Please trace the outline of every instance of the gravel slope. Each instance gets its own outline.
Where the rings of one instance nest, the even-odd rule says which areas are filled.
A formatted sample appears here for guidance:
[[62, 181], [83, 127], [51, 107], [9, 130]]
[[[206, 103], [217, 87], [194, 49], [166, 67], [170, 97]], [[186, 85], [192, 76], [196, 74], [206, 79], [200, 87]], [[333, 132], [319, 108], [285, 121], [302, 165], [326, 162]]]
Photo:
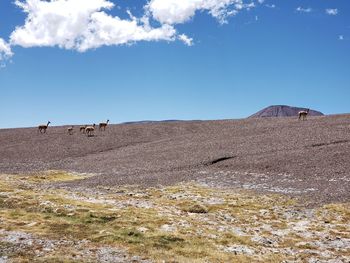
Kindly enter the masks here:
[[189, 180], [220, 187], [235, 187], [296, 195], [310, 198], [311, 202], [321, 203], [350, 200], [350, 115], [338, 115], [334, 116], [311, 117], [306, 121], [299, 121], [295, 118], [251, 119], [235, 120], [180, 122], [110, 125], [104, 133], [96, 131], [94, 137], [88, 137], [78, 132], [76, 127], [74, 135], [70, 136], [66, 133], [67, 127], [49, 127], [47, 134], [38, 134], [36, 128], [12, 129], [0, 130], [0, 173], [19, 173], [53, 169], [62, 169], [76, 172], [93, 173], [97, 175], [79, 182], [69, 183], [73, 186], [84, 186], [134, 184], [148, 186], [166, 185]]

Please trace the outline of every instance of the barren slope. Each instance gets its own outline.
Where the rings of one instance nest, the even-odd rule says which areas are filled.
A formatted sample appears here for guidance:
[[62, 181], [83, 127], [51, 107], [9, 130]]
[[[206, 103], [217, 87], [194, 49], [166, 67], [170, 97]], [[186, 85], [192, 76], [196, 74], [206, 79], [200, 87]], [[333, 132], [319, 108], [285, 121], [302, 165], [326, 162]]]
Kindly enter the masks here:
[[305, 122], [290, 118], [231, 120], [217, 121], [110, 125], [105, 132], [96, 132], [94, 137], [89, 138], [76, 131], [72, 136], [67, 135], [65, 127], [50, 127], [47, 134], [38, 134], [35, 128], [0, 130], [0, 173], [15, 173], [54, 169], [93, 173], [98, 175], [82, 181], [70, 184], [74, 186], [83, 186], [133, 184], [150, 186], [159, 184], [163, 185], [192, 180], [213, 186], [228, 187], [237, 187], [306, 196], [317, 202], [342, 201], [350, 201], [350, 114], [324, 117], [311, 117]]

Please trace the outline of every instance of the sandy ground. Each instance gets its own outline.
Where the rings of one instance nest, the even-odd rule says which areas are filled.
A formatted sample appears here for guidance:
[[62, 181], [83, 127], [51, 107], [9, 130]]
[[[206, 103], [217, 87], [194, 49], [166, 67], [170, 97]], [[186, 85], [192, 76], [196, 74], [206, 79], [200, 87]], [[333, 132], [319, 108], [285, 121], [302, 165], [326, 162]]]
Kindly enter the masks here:
[[252, 189], [265, 192], [282, 193], [302, 197], [306, 202], [315, 203], [346, 202], [350, 201], [350, 115], [336, 115], [338, 116], [311, 117], [306, 121], [299, 121], [295, 118], [273, 118], [234, 120], [109, 125], [105, 132], [96, 131], [93, 137], [80, 134], [77, 126], [72, 136], [67, 134], [67, 127], [50, 127], [45, 135], [38, 133], [37, 128], [9, 129], [0, 130], [0, 173], [27, 173], [46, 170], [62, 170], [96, 174], [90, 178], [65, 184], [64, 186], [81, 187], [133, 185], [148, 186], [169, 185], [187, 181], [192, 181], [213, 187]]

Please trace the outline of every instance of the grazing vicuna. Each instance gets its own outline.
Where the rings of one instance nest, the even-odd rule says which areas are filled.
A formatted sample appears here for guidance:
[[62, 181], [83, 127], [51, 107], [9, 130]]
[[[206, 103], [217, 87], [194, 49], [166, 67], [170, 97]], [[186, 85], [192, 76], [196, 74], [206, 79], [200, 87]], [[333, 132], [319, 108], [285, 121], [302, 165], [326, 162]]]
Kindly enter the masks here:
[[88, 125], [83, 125], [85, 126], [80, 126], [80, 132], [83, 132], [85, 135], [85, 130], [87, 126]]
[[306, 120], [307, 115], [309, 114], [309, 109], [302, 111], [300, 111], [298, 112], [299, 120]]
[[69, 135], [73, 135], [74, 129], [74, 127], [72, 126], [68, 128], [67, 131]]
[[87, 135], [89, 137], [94, 135], [95, 126], [97, 125], [93, 124], [92, 126], [88, 126], [85, 128], [85, 132]]
[[45, 126], [45, 124], [41, 125], [38, 126], [38, 132], [43, 133], [44, 132], [45, 134], [48, 127], [51, 122], [49, 120], [48, 122]]
[[109, 120], [108, 120], [104, 123], [99, 123], [99, 130], [102, 131], [103, 130], [104, 132], [109, 122]]

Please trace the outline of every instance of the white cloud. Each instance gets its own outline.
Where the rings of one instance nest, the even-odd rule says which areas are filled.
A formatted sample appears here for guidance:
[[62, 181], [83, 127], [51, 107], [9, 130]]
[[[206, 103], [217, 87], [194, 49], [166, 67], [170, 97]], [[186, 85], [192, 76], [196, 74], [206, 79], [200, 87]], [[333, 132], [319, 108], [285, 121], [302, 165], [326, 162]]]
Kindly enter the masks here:
[[339, 35], [338, 38], [338, 40], [344, 40], [344, 36], [343, 35]]
[[180, 34], [178, 37], [178, 39], [185, 43], [187, 46], [192, 46], [193, 44], [193, 38], [191, 38], [184, 34]]
[[36, 0], [16, 0], [16, 5], [23, 9], [27, 16], [24, 26], [17, 27], [10, 37], [10, 41], [11, 45], [18, 45], [24, 47], [47, 46], [51, 47], [56, 46], [67, 49], [74, 49], [82, 52], [92, 48], [96, 48], [105, 45], [114, 45], [127, 44], [139, 41], [153, 41], [164, 40], [171, 41], [176, 39], [176, 31], [171, 25], [163, 25], [155, 29], [149, 25], [147, 18], [137, 19], [130, 14], [130, 19], [123, 19], [109, 15], [105, 12], [113, 8], [114, 4], [107, 0], [52, 0], [48, 1]]
[[337, 15], [338, 13], [338, 9], [327, 9], [325, 10], [326, 14], [331, 15]]
[[274, 4], [266, 4], [265, 6], [269, 8], [273, 8], [271, 9], [276, 8], [276, 5]]
[[[196, 12], [207, 12], [222, 24], [227, 23], [227, 18], [235, 15], [244, 10], [250, 10], [258, 4], [264, 4], [265, 0], [150, 0], [144, 7], [144, 15], [138, 18], [134, 16], [127, 10], [129, 17], [125, 19], [117, 16], [113, 16], [109, 13], [116, 5], [110, 0], [15, 0], [14, 4], [21, 9], [26, 15], [24, 24], [17, 26], [10, 36], [8, 43], [0, 38], [0, 61], [12, 56], [11, 46], [20, 46], [25, 48], [36, 47], [56, 47], [84, 52], [88, 50], [104, 46], [130, 44], [140, 41], [173, 41], [178, 40], [189, 46], [193, 46], [193, 39], [184, 34], [178, 34], [175, 25], [186, 22], [195, 16]], [[154, 21], [158, 21], [158, 27], [154, 25]]]
[[8, 59], [13, 55], [10, 45], [7, 43], [1, 38], [0, 37], [0, 63], [2, 63], [1, 61], [3, 61]]
[[312, 8], [308, 7], [309, 8], [304, 8], [300, 6], [296, 8], [297, 13], [298, 12], [305, 13], [309, 13], [313, 11]]
[[141, 41], [157, 41], [161, 40], [174, 41], [176, 38], [176, 31], [171, 25], [163, 25], [158, 28], [153, 28], [148, 25], [150, 24], [140, 24], [136, 18], [132, 20], [123, 20], [117, 17], [113, 17], [102, 12], [99, 12], [92, 15], [90, 24], [83, 34], [83, 36], [77, 48], [80, 51], [85, 51], [92, 48], [96, 48], [105, 45], [115, 45], [126, 44]]
[[[251, 0], [248, 4], [243, 0], [152, 0], [144, 7], [145, 13], [143, 17], [137, 18], [128, 11], [130, 19], [122, 19], [117, 16], [111, 16], [108, 12], [116, 6], [109, 0], [15, 0], [15, 4], [25, 12], [27, 16], [23, 25], [18, 27], [11, 33], [9, 45], [1, 41], [0, 58], [12, 56], [10, 46], [18, 45], [26, 48], [33, 47], [52, 47], [57, 46], [61, 48], [77, 50], [81, 52], [103, 46], [129, 44], [139, 41], [173, 41], [177, 39], [189, 46], [193, 46], [193, 39], [184, 34], [179, 35], [172, 24], [183, 23], [194, 17], [196, 11], [207, 11], [221, 23], [225, 23], [227, 17], [237, 14], [240, 10], [248, 10], [256, 6]], [[154, 19], [161, 23], [158, 27], [151, 26], [150, 19]], [[257, 0], [261, 5], [264, 0]]]
[[[166, 24], [179, 24], [184, 23], [190, 20], [194, 16], [197, 11], [206, 11], [215, 18], [221, 23], [226, 23], [229, 16], [236, 15], [239, 11], [244, 10], [248, 10], [256, 6], [254, 2], [250, 1], [251, 2], [247, 3], [243, 0], [181, 0], [151, 0], [146, 7], [148, 11], [153, 17], [155, 19], [161, 23]], [[264, 1], [258, 1], [258, 3], [262, 3]]]

